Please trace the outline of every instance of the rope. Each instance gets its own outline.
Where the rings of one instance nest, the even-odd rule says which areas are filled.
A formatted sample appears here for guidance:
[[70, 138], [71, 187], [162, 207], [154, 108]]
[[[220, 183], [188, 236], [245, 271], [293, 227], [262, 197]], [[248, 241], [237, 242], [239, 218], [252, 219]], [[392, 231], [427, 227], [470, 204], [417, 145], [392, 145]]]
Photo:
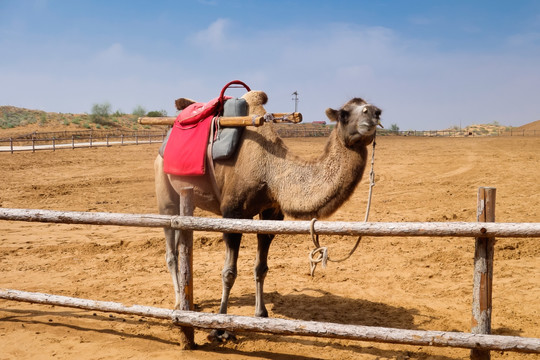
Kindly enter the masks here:
[[[359, 236], [355, 244], [348, 254], [342, 258], [335, 260], [330, 258], [327, 247], [321, 247], [319, 241], [319, 235], [316, 234], [314, 226], [317, 219], [315, 218], [311, 220], [310, 227], [310, 232], [315, 249], [312, 250], [309, 255], [311, 276], [314, 277], [314, 273], [317, 266], [320, 262], [323, 269], [326, 268], [328, 261], [335, 262], [342, 262], [351, 257], [356, 250], [360, 243], [362, 236]], [[370, 211], [372, 196], [372, 191], [375, 184], [374, 161], [376, 141], [374, 137], [372, 149], [371, 168], [369, 176], [370, 184], [364, 222], [368, 221]]]
[[289, 118], [289, 116], [293, 115], [294, 113], [283, 114], [282, 116], [278, 117], [274, 116], [274, 114], [270, 113], [266, 113], [263, 117], [264, 121], [267, 122], [281, 123], [284, 122], [291, 123], [295, 123], [294, 121]]

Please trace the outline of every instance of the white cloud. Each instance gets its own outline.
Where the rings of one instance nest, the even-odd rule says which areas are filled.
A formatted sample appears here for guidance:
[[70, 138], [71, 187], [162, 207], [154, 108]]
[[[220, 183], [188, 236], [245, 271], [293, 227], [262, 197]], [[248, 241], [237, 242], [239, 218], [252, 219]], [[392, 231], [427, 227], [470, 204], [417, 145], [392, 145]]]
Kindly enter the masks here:
[[96, 60], [105, 63], [116, 63], [127, 60], [127, 57], [124, 48], [120, 43], [114, 43], [107, 48], [103, 50], [98, 52], [96, 56]]
[[526, 33], [515, 34], [507, 37], [506, 41], [508, 45], [515, 47], [532, 47], [537, 48], [540, 44], [540, 32], [530, 32]]
[[219, 18], [211, 24], [210, 23], [209, 27], [194, 34], [192, 42], [196, 45], [203, 48], [208, 46], [215, 50], [224, 49], [228, 41], [226, 32], [230, 25], [230, 20], [222, 18]]

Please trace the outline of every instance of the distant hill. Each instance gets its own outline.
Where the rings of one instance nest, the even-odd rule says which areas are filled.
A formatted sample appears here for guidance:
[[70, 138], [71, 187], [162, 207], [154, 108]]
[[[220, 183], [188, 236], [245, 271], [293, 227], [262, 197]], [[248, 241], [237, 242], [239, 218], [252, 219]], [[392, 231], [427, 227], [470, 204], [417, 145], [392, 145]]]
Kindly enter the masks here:
[[3, 135], [8, 136], [21, 133], [40, 132], [70, 131], [83, 130], [136, 130], [147, 129], [150, 127], [137, 124], [137, 116], [129, 114], [114, 113], [105, 118], [98, 118], [88, 114], [78, 114], [47, 112], [40, 110], [35, 110], [22, 108], [11, 106], [0, 106], [0, 129]]
[[540, 120], [538, 120], [521, 126], [513, 129], [520, 130], [536, 130], [540, 131]]
[[[0, 106], [0, 131], [3, 137], [36, 132], [54, 132], [65, 131], [92, 130], [113, 131], [160, 130], [165, 127], [143, 125], [137, 124], [137, 116], [129, 114], [115, 113], [106, 118], [98, 119], [88, 114], [78, 114], [47, 112], [40, 110], [34, 110], [10, 106]], [[445, 133], [451, 132], [463, 135], [487, 136], [501, 134], [511, 131], [527, 131], [540, 130], [540, 120], [517, 127], [511, 127], [493, 124], [470, 125], [462, 129], [454, 128], [427, 132], [431, 136], [445, 136]], [[301, 123], [299, 124], [277, 124], [278, 134], [285, 137], [292, 136], [327, 136], [333, 128], [334, 124]], [[379, 130], [380, 135], [393, 135], [387, 128]]]

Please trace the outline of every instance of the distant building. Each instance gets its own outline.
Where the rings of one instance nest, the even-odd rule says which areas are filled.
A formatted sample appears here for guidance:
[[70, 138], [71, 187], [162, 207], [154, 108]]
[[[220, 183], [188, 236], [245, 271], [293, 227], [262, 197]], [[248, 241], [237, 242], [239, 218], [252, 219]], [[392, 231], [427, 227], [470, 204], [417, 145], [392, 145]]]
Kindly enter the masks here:
[[325, 125], [326, 125], [326, 121], [313, 121], [312, 123], [314, 124]]

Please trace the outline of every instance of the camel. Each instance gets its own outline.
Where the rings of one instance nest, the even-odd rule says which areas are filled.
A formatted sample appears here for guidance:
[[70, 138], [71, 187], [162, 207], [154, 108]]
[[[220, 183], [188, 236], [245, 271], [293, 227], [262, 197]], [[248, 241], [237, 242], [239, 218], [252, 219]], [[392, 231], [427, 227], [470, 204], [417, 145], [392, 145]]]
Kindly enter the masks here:
[[[179, 213], [179, 190], [187, 185], [194, 188], [194, 206], [226, 218], [250, 219], [257, 215], [263, 220], [283, 220], [285, 215], [299, 219], [307, 219], [327, 217], [337, 210], [351, 195], [362, 177], [366, 165], [367, 147], [374, 139], [376, 128], [380, 121], [381, 110], [360, 98], [353, 98], [338, 110], [327, 108], [326, 115], [336, 125], [330, 135], [324, 151], [316, 161], [306, 161], [292, 154], [275, 131], [271, 123], [257, 128], [245, 128], [236, 153], [231, 159], [214, 162], [215, 184], [208, 174], [197, 177], [182, 177], [163, 173], [163, 159], [159, 154], [155, 161], [155, 176], [158, 205], [160, 214], [175, 215]], [[242, 233], [223, 233], [223, 239], [226, 246], [225, 260], [222, 272], [222, 294], [219, 314], [226, 314], [230, 293], [237, 276], [237, 263]], [[275, 235], [257, 234], [258, 245], [254, 268], [255, 286], [255, 316], [267, 317], [268, 313], [263, 298], [263, 284], [268, 271], [267, 259], [270, 245]], [[165, 228], [167, 265], [172, 277], [176, 295], [175, 309], [179, 306], [180, 289], [178, 285], [177, 243], [174, 229]], [[263, 106], [267, 101], [266, 93], [259, 91], [249, 91], [243, 97], [247, 100], [249, 115], [264, 115], [266, 111]], [[222, 331], [214, 331], [208, 339], [224, 341], [232, 334]], [[214, 191], [216, 184], [219, 191]]]

